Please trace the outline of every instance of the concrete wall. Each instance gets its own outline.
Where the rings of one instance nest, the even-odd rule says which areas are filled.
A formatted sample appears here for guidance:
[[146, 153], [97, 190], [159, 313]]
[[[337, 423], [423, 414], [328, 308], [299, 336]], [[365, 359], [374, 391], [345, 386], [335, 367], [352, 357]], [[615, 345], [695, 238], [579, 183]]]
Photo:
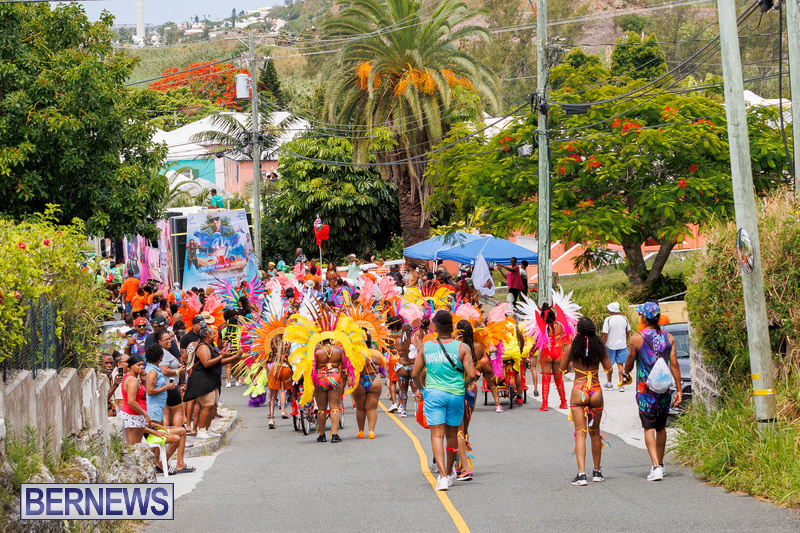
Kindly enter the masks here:
[[[693, 340], [690, 343], [690, 360], [693, 400], [700, 402], [708, 409], [712, 410], [716, 408], [716, 400], [719, 394], [717, 387], [717, 378], [713, 371], [705, 365], [702, 350], [697, 342]], [[689, 331], [690, 339], [693, 339], [694, 335], [691, 323], [689, 323]]]
[[50, 428], [50, 441], [55, 457], [59, 457], [62, 438], [83, 431], [100, 432], [107, 436], [108, 428], [106, 405], [106, 397], [108, 389], [108, 380], [104, 375], [100, 376], [93, 370], [84, 370], [79, 373], [74, 369], [65, 369], [58, 373], [54, 370], [46, 370], [38, 372], [35, 381], [30, 371], [25, 370], [14, 373], [6, 383], [0, 382], [0, 453], [2, 453], [6, 430], [5, 423], [7, 419], [15, 435], [21, 435], [27, 425], [36, 430], [41, 440]]

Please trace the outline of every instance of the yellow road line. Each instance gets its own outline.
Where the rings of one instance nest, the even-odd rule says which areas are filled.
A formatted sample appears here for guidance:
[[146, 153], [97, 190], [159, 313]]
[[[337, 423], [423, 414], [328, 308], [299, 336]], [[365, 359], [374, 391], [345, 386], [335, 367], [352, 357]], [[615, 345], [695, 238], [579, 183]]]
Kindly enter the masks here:
[[427, 456], [421, 444], [414, 434], [396, 417], [388, 411], [383, 402], [378, 402], [381, 408], [406, 434], [412, 441], [420, 459], [420, 467], [423, 474], [429, 482], [435, 493], [450, 516], [454, 523], [457, 529], [461, 533], [469, 533], [470, 531], [466, 523], [449, 498], [444, 491], [435, 491], [436, 480], [430, 471], [427, 461]]

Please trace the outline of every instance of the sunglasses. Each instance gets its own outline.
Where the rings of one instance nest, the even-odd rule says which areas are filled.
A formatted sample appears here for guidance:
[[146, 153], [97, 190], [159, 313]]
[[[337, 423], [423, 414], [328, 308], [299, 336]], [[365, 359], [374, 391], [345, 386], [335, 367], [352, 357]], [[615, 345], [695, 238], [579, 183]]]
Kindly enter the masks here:
[[210, 222], [216, 222], [220, 221], [220, 218], [218, 217], [213, 218], [209, 219]]
[[138, 325], [134, 327], [138, 328], [136, 329], [141, 328], [146, 328], [146, 326], [144, 325]]

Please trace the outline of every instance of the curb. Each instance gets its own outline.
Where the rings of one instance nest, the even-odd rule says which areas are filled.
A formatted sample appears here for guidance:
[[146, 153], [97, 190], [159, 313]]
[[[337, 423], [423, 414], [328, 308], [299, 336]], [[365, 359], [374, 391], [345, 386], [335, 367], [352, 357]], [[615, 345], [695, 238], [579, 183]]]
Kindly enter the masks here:
[[187, 458], [199, 457], [212, 454], [220, 449], [224, 441], [227, 443], [230, 439], [237, 424], [239, 416], [237, 411], [219, 407], [218, 413], [222, 418], [213, 420], [210, 427], [210, 430], [220, 434], [222, 436], [202, 440], [195, 437], [187, 437], [187, 444], [193, 444], [193, 448], [186, 448], [184, 456]]

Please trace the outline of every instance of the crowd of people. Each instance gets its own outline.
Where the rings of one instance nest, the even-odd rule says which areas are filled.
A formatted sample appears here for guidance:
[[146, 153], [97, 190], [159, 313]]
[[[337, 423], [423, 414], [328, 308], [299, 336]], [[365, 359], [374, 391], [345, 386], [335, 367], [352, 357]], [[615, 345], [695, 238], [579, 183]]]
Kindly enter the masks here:
[[[611, 303], [601, 332], [560, 289], [554, 292], [553, 302], [539, 307], [527, 298], [526, 263], [504, 266], [512, 298], [488, 310], [481, 304], [467, 267], [454, 276], [444, 269], [430, 270], [427, 264], [388, 265], [368, 249], [360, 259], [353, 253], [342, 271], [329, 261], [324, 269], [298, 249], [292, 266], [279, 257], [255, 278], [183, 291], [178, 283], [170, 289], [140, 283], [134, 276], [122, 281], [118, 293], [124, 308], [125, 325], [118, 330], [118, 349], [102, 361], [112, 385], [109, 395], [109, 415], [121, 417], [127, 444], [162, 438], [169, 446], [168, 455], [177, 454], [174, 472], [192, 472], [183, 459], [187, 436], [215, 437], [209, 426], [216, 415], [224, 373], [226, 387], [245, 384], [250, 407], [268, 406], [268, 428], [276, 429], [276, 404], [283, 420], [298, 415], [301, 408], [315, 413], [318, 442], [333, 442], [341, 442], [339, 420], [347, 395], [355, 408], [359, 440], [376, 438], [377, 410], [384, 391], [391, 404], [387, 410], [400, 418], [408, 417], [411, 395], [417, 421], [429, 428], [437, 473], [436, 490], [447, 490], [458, 480], [472, 480], [473, 468], [469, 430], [480, 380], [494, 398], [496, 411], [501, 414], [500, 391], [512, 396], [508, 400], [522, 406], [524, 391], [532, 387], [538, 397], [538, 368], [541, 374], [542, 411], [547, 411], [551, 382], [555, 384], [562, 409], [568, 409], [575, 428], [575, 453], [579, 471], [571, 483], [586, 486], [586, 433], [591, 443], [594, 482], [602, 481], [601, 456], [604, 441], [600, 429], [604, 403], [600, 366], [606, 375], [605, 389], [611, 389], [615, 363], [619, 374], [619, 390], [632, 381], [630, 373], [637, 361], [637, 400], [646, 442], [653, 464], [647, 479], [663, 479], [666, 416], [671, 402], [680, 403], [680, 388], [674, 396], [650, 382], [658, 370], [680, 383], [674, 339], [659, 328], [663, 321], [658, 304], [650, 302], [638, 308], [642, 320], [634, 335], [617, 302]], [[576, 377], [568, 399], [564, 386], [563, 373], [574, 371]]]

